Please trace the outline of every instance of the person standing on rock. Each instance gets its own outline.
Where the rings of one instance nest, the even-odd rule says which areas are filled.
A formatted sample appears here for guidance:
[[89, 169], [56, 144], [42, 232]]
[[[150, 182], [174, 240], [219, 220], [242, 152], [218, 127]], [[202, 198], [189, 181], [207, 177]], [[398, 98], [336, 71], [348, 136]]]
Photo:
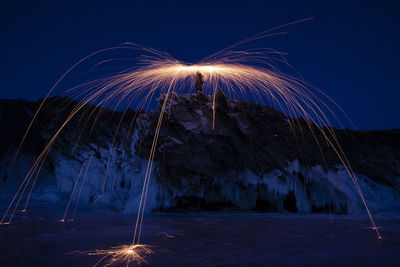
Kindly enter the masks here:
[[202, 86], [204, 82], [203, 81], [203, 75], [199, 72], [197, 72], [196, 77], [196, 92], [202, 92]]

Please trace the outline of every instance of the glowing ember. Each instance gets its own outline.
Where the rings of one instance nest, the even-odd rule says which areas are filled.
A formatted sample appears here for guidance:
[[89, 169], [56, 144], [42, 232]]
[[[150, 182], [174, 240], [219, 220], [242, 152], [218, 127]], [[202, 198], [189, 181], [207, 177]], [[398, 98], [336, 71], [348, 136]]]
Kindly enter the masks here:
[[103, 266], [108, 266], [116, 264], [123, 264], [128, 267], [130, 264], [134, 264], [139, 265], [139, 264], [148, 263], [145, 259], [147, 256], [153, 253], [151, 246], [140, 244], [135, 245], [123, 245], [115, 247], [111, 247], [110, 249], [98, 250], [83, 252], [72, 252], [74, 253], [85, 254], [90, 255], [103, 256], [94, 266], [102, 265]]

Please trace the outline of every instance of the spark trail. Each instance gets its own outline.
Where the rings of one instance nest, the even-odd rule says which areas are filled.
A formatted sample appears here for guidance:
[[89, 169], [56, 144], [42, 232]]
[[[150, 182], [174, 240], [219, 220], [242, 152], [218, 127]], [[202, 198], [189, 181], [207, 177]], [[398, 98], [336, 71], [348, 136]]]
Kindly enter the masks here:
[[[241, 41], [207, 57], [195, 64], [191, 64], [177, 60], [166, 53], [134, 43], [126, 43], [120, 46], [106, 49], [92, 54], [78, 62], [62, 76], [61, 80], [75, 67], [93, 56], [102, 52], [119, 49], [135, 50], [141, 53], [133, 67], [111, 76], [92, 80], [68, 90], [68, 92], [76, 92], [81, 101], [73, 109], [59, 128], [53, 135], [24, 179], [0, 222], [3, 223], [10, 210], [14, 207], [8, 223], [10, 223], [21, 199], [34, 174], [36, 174], [29, 192], [28, 201], [44, 162], [55, 140], [73, 118], [82, 112], [88, 113], [88, 118], [93, 118], [93, 129], [104, 107], [110, 107], [116, 110], [122, 107], [126, 110], [134, 104], [137, 108], [148, 107], [155, 97], [165, 95], [160, 111], [149, 156], [141, 193], [132, 244], [87, 253], [91, 255], [104, 255], [98, 264], [106, 260], [108, 265], [119, 262], [134, 263], [143, 263], [146, 256], [152, 253], [151, 248], [140, 243], [143, 220], [158, 139], [168, 100], [176, 93], [193, 92], [200, 73], [202, 92], [212, 96], [212, 130], [215, 126], [215, 95], [221, 89], [228, 98], [249, 98], [261, 104], [271, 104], [277, 107], [288, 116], [292, 130], [297, 122], [292, 118], [301, 117], [305, 119], [306, 126], [298, 125], [303, 131], [309, 130], [318, 144], [317, 133], [322, 136], [344, 166], [360, 197], [378, 238], [381, 236], [347, 157], [341, 147], [328, 119], [328, 115], [335, 115], [330, 107], [331, 104], [336, 105], [330, 98], [301, 79], [280, 71], [279, 64], [287, 64], [283, 53], [270, 49], [237, 49], [242, 45], [252, 41], [275, 35], [285, 34], [282, 32], [272, 32], [288, 25], [283, 25]], [[35, 114], [17, 151], [17, 155], [35, 119], [43, 107], [44, 100]], [[74, 186], [64, 217], [64, 220], [83, 168], [83, 165]], [[104, 193], [107, 175], [106, 171], [100, 196]], [[120, 121], [113, 140], [114, 145], [121, 123]], [[95, 66], [103, 64], [111, 60], [103, 60]], [[131, 129], [138, 112], [130, 124]], [[110, 151], [110, 159], [114, 152], [112, 147]], [[82, 192], [83, 180], [79, 192]], [[47, 96], [54, 90], [54, 86]]]

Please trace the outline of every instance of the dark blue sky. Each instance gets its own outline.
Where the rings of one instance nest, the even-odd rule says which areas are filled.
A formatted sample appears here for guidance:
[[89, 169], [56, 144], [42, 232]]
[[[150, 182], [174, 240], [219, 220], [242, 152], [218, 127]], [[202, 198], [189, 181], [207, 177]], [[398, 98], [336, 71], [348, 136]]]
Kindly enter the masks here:
[[0, 14], [1, 40], [0, 44], [1, 62], [1, 72], [0, 98], [16, 98], [37, 99], [43, 97], [53, 84], [68, 67], [91, 52], [128, 41], [141, 43], [167, 52], [179, 59], [192, 62], [256, 33], [299, 19], [311, 17], [315, 20], [289, 27], [287, 35], [264, 40], [264, 45], [289, 53], [287, 59], [303, 76], [305, 80], [326, 92], [341, 106], [359, 129], [384, 129], [400, 127], [399, 89], [400, 63], [400, 7], [395, 1], [277, 1], [213, 1], [77, 1], [16, 1], [2, 4]]

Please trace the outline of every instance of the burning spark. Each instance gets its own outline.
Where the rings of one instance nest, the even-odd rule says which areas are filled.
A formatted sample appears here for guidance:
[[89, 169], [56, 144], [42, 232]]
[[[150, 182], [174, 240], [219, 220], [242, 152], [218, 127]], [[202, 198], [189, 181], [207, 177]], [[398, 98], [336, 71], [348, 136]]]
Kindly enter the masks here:
[[145, 259], [147, 256], [153, 253], [152, 247], [147, 245], [141, 244], [134, 245], [124, 245], [113, 247], [109, 249], [98, 250], [83, 252], [71, 252], [76, 253], [97, 256], [103, 256], [93, 267], [101, 265], [104, 266], [109, 266], [119, 264], [125, 264], [125, 266], [129, 266], [130, 264], [135, 265], [143, 264], [144, 263], [149, 263]]
[[[372, 225], [379, 238], [381, 238], [379, 231], [372, 217], [357, 179], [346, 156], [339, 143], [334, 131], [330, 126], [325, 110], [334, 115], [328, 104], [317, 96], [317, 93], [334, 104], [332, 100], [317, 89], [311, 90], [309, 85], [301, 79], [282, 73], [274, 62], [279, 61], [286, 62], [281, 53], [271, 49], [247, 50], [235, 50], [234, 48], [247, 42], [283, 33], [269, 33], [273, 30], [258, 34], [211, 55], [195, 64], [189, 64], [175, 59], [163, 52], [136, 44], [128, 43], [96, 52], [84, 58], [71, 67], [57, 82], [40, 105], [26, 131], [13, 162], [18, 154], [30, 129], [42, 108], [47, 98], [58, 84], [73, 69], [87, 59], [102, 52], [118, 49], [133, 49], [144, 54], [133, 68], [109, 77], [94, 80], [68, 90], [69, 93], [76, 92], [80, 101], [50, 139], [23, 180], [1, 220], [0, 224], [9, 224], [25, 192], [32, 180], [25, 209], [39, 174], [51, 148], [56, 139], [74, 117], [83, 112], [88, 120], [94, 119], [92, 129], [102, 113], [102, 107], [111, 107], [116, 110], [124, 104], [126, 108], [115, 133], [104, 178], [102, 191], [96, 201], [105, 193], [108, 166], [114, 152], [113, 148], [121, 123], [126, 111], [132, 104], [136, 104], [137, 110], [147, 107], [154, 97], [165, 94], [155, 131], [145, 175], [137, 215], [132, 245], [125, 245], [105, 250], [97, 250], [85, 253], [89, 255], [100, 255], [104, 257], [95, 265], [103, 263], [107, 266], [116, 263], [146, 263], [145, 258], [153, 252], [149, 246], [140, 244], [140, 238], [149, 185], [158, 138], [164, 115], [168, 110], [168, 99], [172, 100], [174, 94], [187, 91], [192, 92], [196, 87], [206, 94], [210, 95], [212, 130], [215, 125], [215, 95], [221, 89], [228, 98], [252, 98], [257, 102], [273, 104], [288, 115], [292, 131], [297, 122], [294, 117], [303, 117], [307, 126], [298, 125], [301, 129], [305, 128], [310, 131], [319, 146], [317, 134], [322, 135], [326, 142], [336, 154], [339, 160], [345, 167], [364, 205]], [[64, 222], [80, 177], [83, 171], [83, 165], [75, 183], [62, 220]], [[84, 177], [77, 198], [74, 214], [76, 210], [84, 182]], [[10, 211], [10, 218], [5, 221]], [[272, 29], [276, 30], [284, 26]]]
[[[158, 141], [158, 136], [166, 108], [168, 98], [188, 88], [195, 89], [196, 77], [200, 72], [204, 83], [202, 89], [204, 93], [212, 95], [212, 125], [214, 129], [215, 119], [215, 93], [222, 89], [228, 97], [235, 98], [239, 96], [251, 96], [261, 102], [267, 100], [277, 106], [291, 118], [296, 117], [302, 117], [306, 119], [307, 126], [312, 134], [316, 137], [317, 132], [323, 135], [326, 141], [337, 155], [339, 159], [346, 168], [363, 202], [372, 223], [373, 229], [379, 234], [357, 180], [332, 128], [328, 127], [318, 127], [318, 125], [329, 126], [330, 124], [323, 109], [331, 111], [327, 104], [308, 88], [305, 82], [283, 73], [272, 64], [268, 53], [243, 51], [223, 51], [214, 55], [212, 60], [207, 59], [195, 64], [189, 64], [179, 61], [164, 53], [158, 51], [133, 44], [129, 44], [130, 48], [152, 53], [152, 56], [142, 58], [136, 68], [110, 77], [100, 79], [78, 86], [73, 90], [79, 90], [84, 97], [82, 102], [77, 105], [48, 143], [24, 179], [1, 221], [3, 223], [9, 210], [14, 205], [9, 221], [10, 222], [21, 199], [33, 176], [37, 177], [50, 150], [57, 137], [74, 117], [89, 105], [96, 102], [99, 109], [114, 102], [114, 109], [118, 108], [125, 101], [128, 107], [134, 101], [139, 102], [138, 107], [149, 104], [155, 94], [166, 94], [157, 125], [147, 167], [139, 208], [138, 217], [134, 238], [134, 245], [139, 243], [141, 227], [156, 146]], [[105, 190], [107, 172], [104, 177], [103, 194]], [[32, 192], [35, 179], [28, 195]], [[292, 118], [291, 123], [297, 123]], [[100, 110], [96, 120], [102, 112]], [[111, 148], [110, 159], [113, 150]], [[93, 115], [94, 110], [89, 116]], [[313, 124], [317, 125], [316, 129]]]

